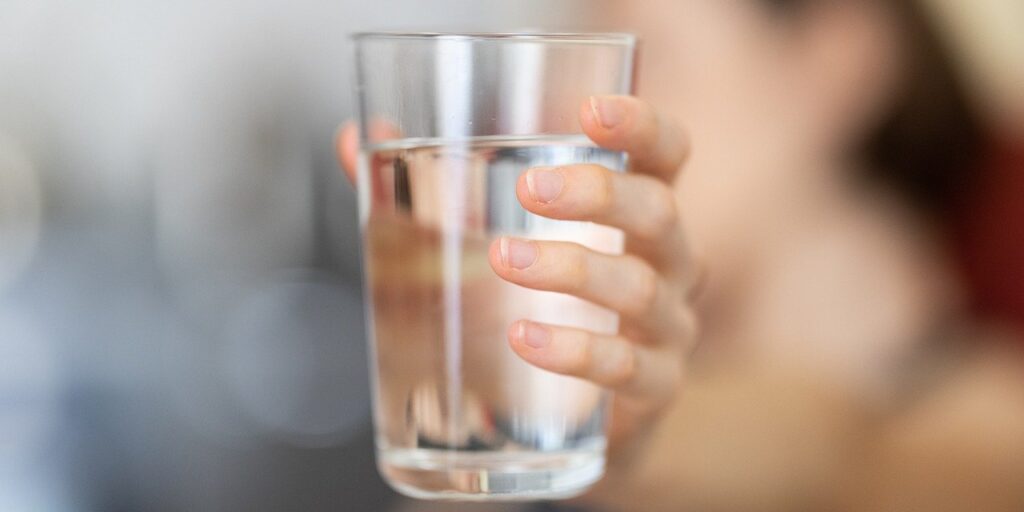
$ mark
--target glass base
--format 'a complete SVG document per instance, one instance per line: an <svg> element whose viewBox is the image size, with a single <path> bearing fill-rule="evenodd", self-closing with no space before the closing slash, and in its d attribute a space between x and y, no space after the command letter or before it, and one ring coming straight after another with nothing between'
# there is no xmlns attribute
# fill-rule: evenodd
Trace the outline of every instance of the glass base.
<svg viewBox="0 0 1024 512"><path fill-rule="evenodd" d="M517 501L563 499L581 494L602 477L604 469L604 451L535 452L531 453L487 452L459 452L425 449L390 450L378 451L378 466L385 480L398 492L414 498L440 500L479 501Z"/></svg>

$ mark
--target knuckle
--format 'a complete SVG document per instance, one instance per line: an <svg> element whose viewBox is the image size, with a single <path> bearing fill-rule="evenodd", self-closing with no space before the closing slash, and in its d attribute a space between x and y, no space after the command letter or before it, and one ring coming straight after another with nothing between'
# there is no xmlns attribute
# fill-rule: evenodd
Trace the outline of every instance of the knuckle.
<svg viewBox="0 0 1024 512"><path fill-rule="evenodd" d="M613 354L609 354L608 360L605 364L603 369L605 382L612 387L622 387L626 386L634 381L637 374L637 358L635 349L627 342L614 343L612 350Z"/></svg>
<svg viewBox="0 0 1024 512"><path fill-rule="evenodd" d="M618 97L621 105L624 107L626 118L628 122L633 124L642 121L647 109L647 103L643 100L631 95L624 95Z"/></svg>
<svg viewBox="0 0 1024 512"><path fill-rule="evenodd" d="M637 126L634 131L635 151L651 155L656 155L660 145L659 121L657 113L649 106L644 109L643 115L638 116Z"/></svg>
<svg viewBox="0 0 1024 512"><path fill-rule="evenodd" d="M683 165L688 155L690 142L687 134L679 125L674 122L666 122L666 130L670 148L668 161L670 166L677 168Z"/></svg>
<svg viewBox="0 0 1024 512"><path fill-rule="evenodd" d="M695 347L699 336L699 320L694 310L685 304L679 304L674 309L673 316L675 329L674 330L674 338L671 344L682 348L687 353Z"/></svg>
<svg viewBox="0 0 1024 512"><path fill-rule="evenodd" d="M595 185L593 210L596 215L604 216L614 210L614 175L608 170L598 166L592 166L593 173L592 177Z"/></svg>
<svg viewBox="0 0 1024 512"><path fill-rule="evenodd" d="M600 165L594 164L583 164L576 166L572 166L575 184L578 189L573 192L577 199L567 206L572 212L568 213L573 219L599 221L607 217L609 213L614 211L615 199L614 177L612 171Z"/></svg>
<svg viewBox="0 0 1024 512"><path fill-rule="evenodd" d="M622 99L625 110L625 120L617 131L616 137L620 144L621 148L632 154L643 154L647 153L656 147L658 138L658 115L654 108L646 102L631 96L626 96Z"/></svg>
<svg viewBox="0 0 1024 512"><path fill-rule="evenodd" d="M571 294L578 294L586 290L589 280L589 261L585 250L582 246L574 245L570 245L567 251L567 256L564 260L566 263L562 273L564 281L564 291Z"/></svg>
<svg viewBox="0 0 1024 512"><path fill-rule="evenodd" d="M623 308L625 313L635 316L639 316L652 310L656 304L659 294L660 278L656 271L647 264L634 256L626 256L633 261L637 269L636 285L634 293L627 305Z"/></svg>
<svg viewBox="0 0 1024 512"><path fill-rule="evenodd" d="M667 187L659 184L652 195L650 205L649 214L641 236L651 239L661 238L678 228L679 212L674 193Z"/></svg>
<svg viewBox="0 0 1024 512"><path fill-rule="evenodd" d="M658 373L658 384L652 387L650 396L655 405L656 410L668 405L680 391L685 381L685 362L683 357L677 352L673 350L663 354L659 354L659 356L670 360L661 363Z"/></svg>
<svg viewBox="0 0 1024 512"><path fill-rule="evenodd" d="M578 333L576 342L577 349L572 361L568 362L567 367L567 373L575 376L586 377L592 374L595 366L595 358L594 349L596 341L593 333L582 331Z"/></svg>

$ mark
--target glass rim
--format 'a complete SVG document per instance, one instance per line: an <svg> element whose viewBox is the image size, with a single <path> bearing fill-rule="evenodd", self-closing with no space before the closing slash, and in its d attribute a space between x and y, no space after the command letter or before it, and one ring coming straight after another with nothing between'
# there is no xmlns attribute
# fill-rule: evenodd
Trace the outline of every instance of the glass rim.
<svg viewBox="0 0 1024 512"><path fill-rule="evenodd" d="M540 31L506 32L450 32L418 31L363 31L351 34L351 39L357 42L376 40L425 40L508 42L537 42L628 46L635 46L638 40L636 35L624 32L544 32Z"/></svg>

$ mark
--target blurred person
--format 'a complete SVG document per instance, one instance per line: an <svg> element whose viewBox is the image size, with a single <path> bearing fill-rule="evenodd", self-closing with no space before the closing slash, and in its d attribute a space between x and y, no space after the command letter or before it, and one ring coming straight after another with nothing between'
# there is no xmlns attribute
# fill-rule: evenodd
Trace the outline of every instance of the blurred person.
<svg viewBox="0 0 1024 512"><path fill-rule="evenodd" d="M980 170L986 135L971 110L944 47L920 3L900 0L750 0L731 2L654 0L601 5L603 14L636 27L646 42L641 88L645 98L600 97L580 106L581 129L599 146L629 152L633 173L621 176L591 165L525 170L515 194L526 209L551 218L589 220L622 228L629 237L626 256L607 256L555 242L502 239L490 247L492 269L505 280L531 288L568 292L620 311L624 324L618 336L603 336L524 320L509 328L510 348L535 366L591 380L616 391L608 476L581 504L607 510L1020 510L1024 505L1024 358L1012 344L1020 335L974 319L949 246ZM338 136L339 157L353 181L357 134L351 126Z"/></svg>

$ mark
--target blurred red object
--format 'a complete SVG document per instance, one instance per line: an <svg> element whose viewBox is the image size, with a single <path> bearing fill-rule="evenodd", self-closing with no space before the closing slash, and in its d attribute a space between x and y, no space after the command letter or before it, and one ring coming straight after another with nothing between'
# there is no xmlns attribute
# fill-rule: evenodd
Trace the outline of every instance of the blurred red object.
<svg viewBox="0 0 1024 512"><path fill-rule="evenodd" d="M1018 332L1024 333L1024 140L999 143L985 167L978 187L970 199L960 235L960 257L975 312L981 317L1016 326Z"/></svg>

